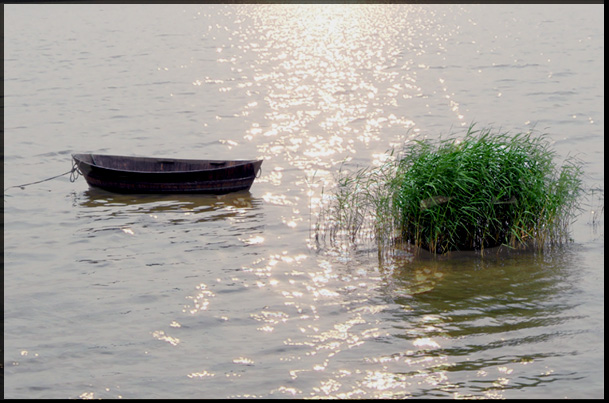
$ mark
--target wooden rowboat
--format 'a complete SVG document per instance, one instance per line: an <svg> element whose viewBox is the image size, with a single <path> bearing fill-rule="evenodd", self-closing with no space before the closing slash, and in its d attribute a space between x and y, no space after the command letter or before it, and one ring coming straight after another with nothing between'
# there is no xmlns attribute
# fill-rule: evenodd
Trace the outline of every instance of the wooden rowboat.
<svg viewBox="0 0 609 403"><path fill-rule="evenodd" d="M139 157L95 154L72 154L76 170L83 175L90 186L99 188L118 193L193 193L224 194L236 191L249 190L261 167L263 160L203 160Z"/></svg>

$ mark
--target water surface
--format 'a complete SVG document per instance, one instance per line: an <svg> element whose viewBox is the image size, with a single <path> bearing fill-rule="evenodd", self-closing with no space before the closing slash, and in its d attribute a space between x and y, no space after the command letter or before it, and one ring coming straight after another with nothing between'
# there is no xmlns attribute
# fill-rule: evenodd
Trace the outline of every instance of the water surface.
<svg viewBox="0 0 609 403"><path fill-rule="evenodd" d="M45 179L71 169L71 153L84 152L189 158L264 159L262 174L250 191L223 196L124 196L88 188L82 177L72 184L67 176L25 187L4 190L4 396L8 398L401 398L405 397L544 398L604 398L604 5L92 5L6 5L4 55L4 188ZM572 226L572 245L544 254L505 252L454 255L449 258L399 256L380 262L373 248L363 247L354 253L316 248L310 234L316 212L315 202L330 189L337 171L378 164L387 150L419 136L438 137L463 130L472 122L516 132L534 129L549 135L560 158L576 154L584 163L586 189L598 189L582 202L583 210Z"/></svg>

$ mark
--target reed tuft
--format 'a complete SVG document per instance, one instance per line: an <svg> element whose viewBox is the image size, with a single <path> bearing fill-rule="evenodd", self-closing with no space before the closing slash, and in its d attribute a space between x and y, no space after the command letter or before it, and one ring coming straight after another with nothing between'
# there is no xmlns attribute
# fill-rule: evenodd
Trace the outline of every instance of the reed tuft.
<svg viewBox="0 0 609 403"><path fill-rule="evenodd" d="M387 249L410 245L441 254L457 250L479 250L504 244L512 248L533 247L539 250L567 242L569 238L569 227L579 208L577 202L582 190L582 163L570 156L559 169L554 163L555 153L544 135L534 136L531 132L512 135L487 129L477 130L472 124L461 139L455 137L437 140L417 140L408 145L396 156L391 151L389 161L378 167L361 169L353 173L339 171L337 186L329 204L323 207L316 226L316 239L324 238L329 233L329 242L345 241L354 246L358 239L375 239L380 253Z"/></svg>

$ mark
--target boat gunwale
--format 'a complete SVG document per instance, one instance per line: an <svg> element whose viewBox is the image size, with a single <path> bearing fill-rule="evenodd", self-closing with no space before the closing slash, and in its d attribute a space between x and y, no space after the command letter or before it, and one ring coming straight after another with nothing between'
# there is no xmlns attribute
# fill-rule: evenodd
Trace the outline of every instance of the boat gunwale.
<svg viewBox="0 0 609 403"><path fill-rule="evenodd" d="M255 164L264 160L225 160L205 159L201 160L195 159L184 159L157 157L146 157L115 155L101 154L85 153L79 153L77 154L72 154L72 158L78 162L76 163L83 163L96 168L101 169L118 172L144 174L152 174L156 175L161 174L182 174L202 172L209 172L229 169L249 164ZM147 160L152 161L182 162L189 163L199 163L203 162L214 163L236 162L234 165L230 165L212 168L185 170L159 171L150 170L142 171L144 170L121 169L101 165L95 162L95 156L110 157ZM91 162L86 161L78 156L91 156Z"/></svg>

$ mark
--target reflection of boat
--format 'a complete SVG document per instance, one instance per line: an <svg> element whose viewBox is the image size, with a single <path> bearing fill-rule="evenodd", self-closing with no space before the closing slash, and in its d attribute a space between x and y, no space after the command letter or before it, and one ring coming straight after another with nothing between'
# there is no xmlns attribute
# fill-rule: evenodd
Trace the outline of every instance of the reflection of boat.
<svg viewBox="0 0 609 403"><path fill-rule="evenodd" d="M257 217L260 213L261 199L253 198L249 191L242 191L221 195L199 194L122 194L110 192L92 186L84 192L74 193L74 206L80 206L86 208L80 211L85 216L96 221L98 217L104 220L113 219L119 217L134 217L140 215L162 216L172 224L179 224L185 222L206 222L223 220L238 217L242 219Z"/></svg>
<svg viewBox="0 0 609 403"><path fill-rule="evenodd" d="M264 232L262 207L264 201L260 198L254 198L249 191L242 191L221 195L199 194L122 194L110 192L95 187L91 187L82 192L72 192L72 201L76 211L77 220L81 220L79 232L86 238L96 238L100 233L141 234L151 231L159 235L151 237L159 240L163 238L168 242L198 245L205 239L201 245L206 246L216 242L220 245L230 241L220 238L228 231L233 239L240 240L234 234L248 234L249 239ZM187 236L177 236L183 233Z"/></svg>
<svg viewBox="0 0 609 403"><path fill-rule="evenodd" d="M249 190L261 167L262 160L203 160L160 158L121 156L94 154L73 154L73 158L80 174L84 176L88 185L119 193L194 193L223 194L243 190Z"/></svg>
<svg viewBox="0 0 609 403"><path fill-rule="evenodd" d="M74 201L83 207L97 207L120 206L127 207L130 212L139 212L146 213L190 211L194 213L222 209L258 209L261 201L252 197L250 191L240 191L222 195L202 194L118 194L94 187L92 187L76 196L79 200Z"/></svg>

